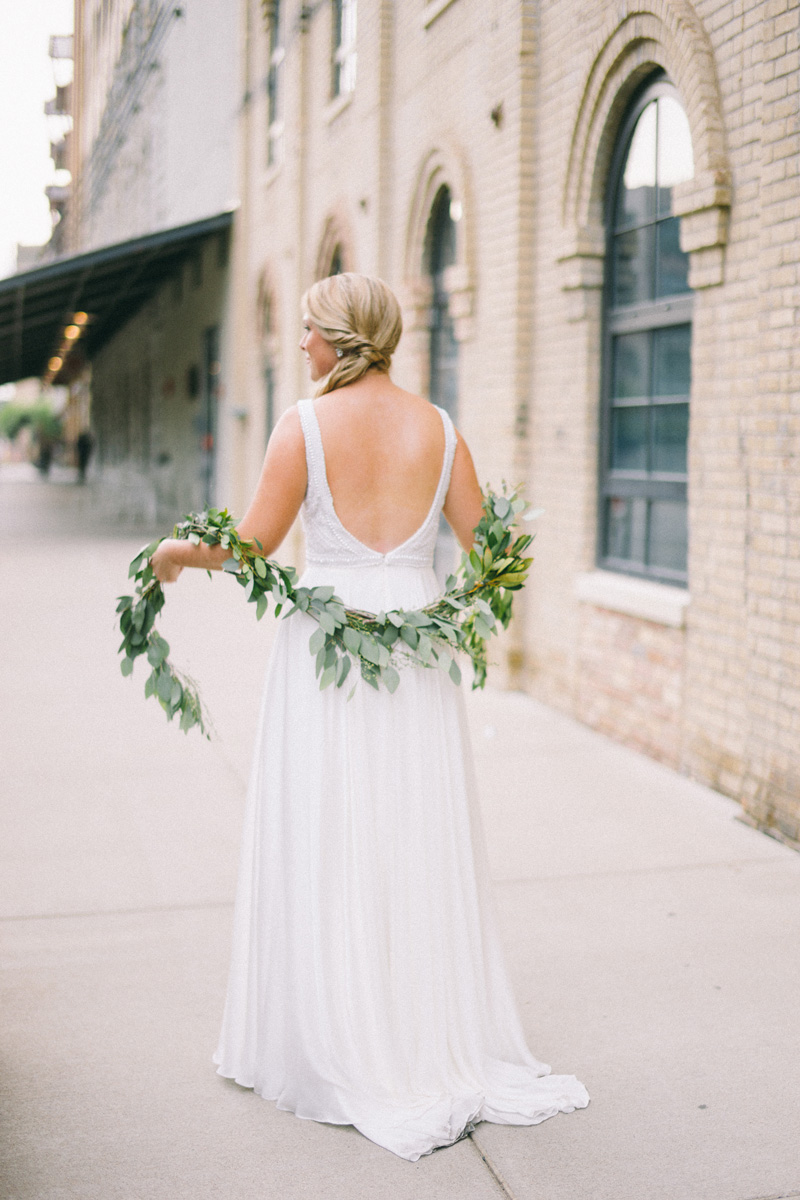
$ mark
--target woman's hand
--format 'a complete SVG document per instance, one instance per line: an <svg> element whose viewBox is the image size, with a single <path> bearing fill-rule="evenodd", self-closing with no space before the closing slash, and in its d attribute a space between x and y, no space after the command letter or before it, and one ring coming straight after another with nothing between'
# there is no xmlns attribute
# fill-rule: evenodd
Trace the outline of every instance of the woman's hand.
<svg viewBox="0 0 800 1200"><path fill-rule="evenodd" d="M156 577L161 584L175 582L183 569L183 565L179 564L173 556L176 546L180 547L184 544L180 540L168 538L161 542L150 559L150 564Z"/></svg>

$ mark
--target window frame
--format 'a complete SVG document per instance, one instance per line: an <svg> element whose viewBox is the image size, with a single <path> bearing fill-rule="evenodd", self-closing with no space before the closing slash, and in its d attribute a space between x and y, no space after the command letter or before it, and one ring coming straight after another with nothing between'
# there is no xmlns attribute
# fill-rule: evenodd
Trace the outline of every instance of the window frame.
<svg viewBox="0 0 800 1200"><path fill-rule="evenodd" d="M275 168L280 164L284 127L282 115L282 102L283 64L286 52L284 32L286 0L274 0L270 17L268 40L267 86L267 168Z"/></svg>
<svg viewBox="0 0 800 1200"><path fill-rule="evenodd" d="M684 106L679 93L662 71L644 82L630 103L616 137L607 180L604 211L606 256L602 297L601 381L596 541L596 564L600 569L678 587L688 587L688 571L648 565L606 554L607 501L611 497L688 501L688 467L682 478L676 478L677 472L632 471L616 472L611 468L611 448L613 401L613 339L625 333L648 332L688 324L692 337L694 294L690 291L626 305L614 305L615 268L614 241L616 230L616 204L623 173L635 128L646 107L661 96L671 96ZM691 423L691 376L688 396L672 403L688 403ZM645 561L648 556L650 537L649 520L645 535ZM648 392L649 406L654 399Z"/></svg>
<svg viewBox="0 0 800 1200"><path fill-rule="evenodd" d="M332 0L331 5L332 26L331 31L331 80L330 97L332 101L350 96L355 91L357 68L357 43L358 15L357 0ZM347 11L352 8L353 27L351 40L344 42ZM348 86L345 86L349 72L352 76Z"/></svg>

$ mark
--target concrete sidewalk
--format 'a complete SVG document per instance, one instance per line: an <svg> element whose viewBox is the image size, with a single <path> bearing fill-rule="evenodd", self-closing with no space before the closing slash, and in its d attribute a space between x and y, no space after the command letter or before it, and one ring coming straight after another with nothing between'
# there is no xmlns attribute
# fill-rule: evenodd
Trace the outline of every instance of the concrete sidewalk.
<svg viewBox="0 0 800 1200"><path fill-rule="evenodd" d="M219 733L212 744L168 726L158 705L142 698L144 671L124 681L116 664L115 596L126 589L127 562L147 536L109 536L92 525L91 489L4 478L0 467L0 605L3 641L1 862L3 1149L0 1186L2 1200L277 1200L375 1198L396 1200L749 1200L800 1195L800 856L738 822L736 805L518 694L473 694L469 706L503 935L531 1047L557 1071L577 1073L593 1095L589 1109L527 1129L480 1125L473 1138L409 1165L352 1131L298 1120L215 1075L210 1059L221 1018L243 790L272 621L257 624L232 581L187 572L170 595L162 626L176 661L198 677Z"/></svg>

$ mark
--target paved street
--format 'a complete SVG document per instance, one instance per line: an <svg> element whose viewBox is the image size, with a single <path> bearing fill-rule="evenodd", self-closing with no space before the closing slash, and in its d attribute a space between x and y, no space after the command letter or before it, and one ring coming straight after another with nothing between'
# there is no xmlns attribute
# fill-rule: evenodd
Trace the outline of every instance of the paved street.
<svg viewBox="0 0 800 1200"><path fill-rule="evenodd" d="M143 669L124 681L116 661L115 596L126 589L127 562L152 531L108 532L92 516L92 493L62 477L48 484L0 466L0 601L2 649L0 884L3 1142L0 1193L3 1200L306 1200L434 1200L749 1200L800 1195L800 856L740 823L735 804L519 695L488 691L468 699L502 929L531 1047L559 1073L575 1072L593 1096L589 1109L528 1129L481 1125L473 1138L410 1165L352 1131L295 1119L216 1075L210 1061L222 1008L242 800L272 620L256 624L233 581L187 572L170 594L162 625L176 661L199 680L218 732L212 743L168 725L155 702L142 700Z"/></svg>

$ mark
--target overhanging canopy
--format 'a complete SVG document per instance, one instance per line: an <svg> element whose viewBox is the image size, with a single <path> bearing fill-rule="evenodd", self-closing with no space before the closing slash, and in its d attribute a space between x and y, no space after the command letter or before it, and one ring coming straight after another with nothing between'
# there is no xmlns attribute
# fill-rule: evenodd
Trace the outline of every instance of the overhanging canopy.
<svg viewBox="0 0 800 1200"><path fill-rule="evenodd" d="M64 329L75 312L85 311L92 318L79 345L89 359L142 305L189 258L203 239L229 229L234 213L225 212L203 220L76 255L60 258L37 268L0 280L0 384L45 374L49 360L59 347Z"/></svg>

